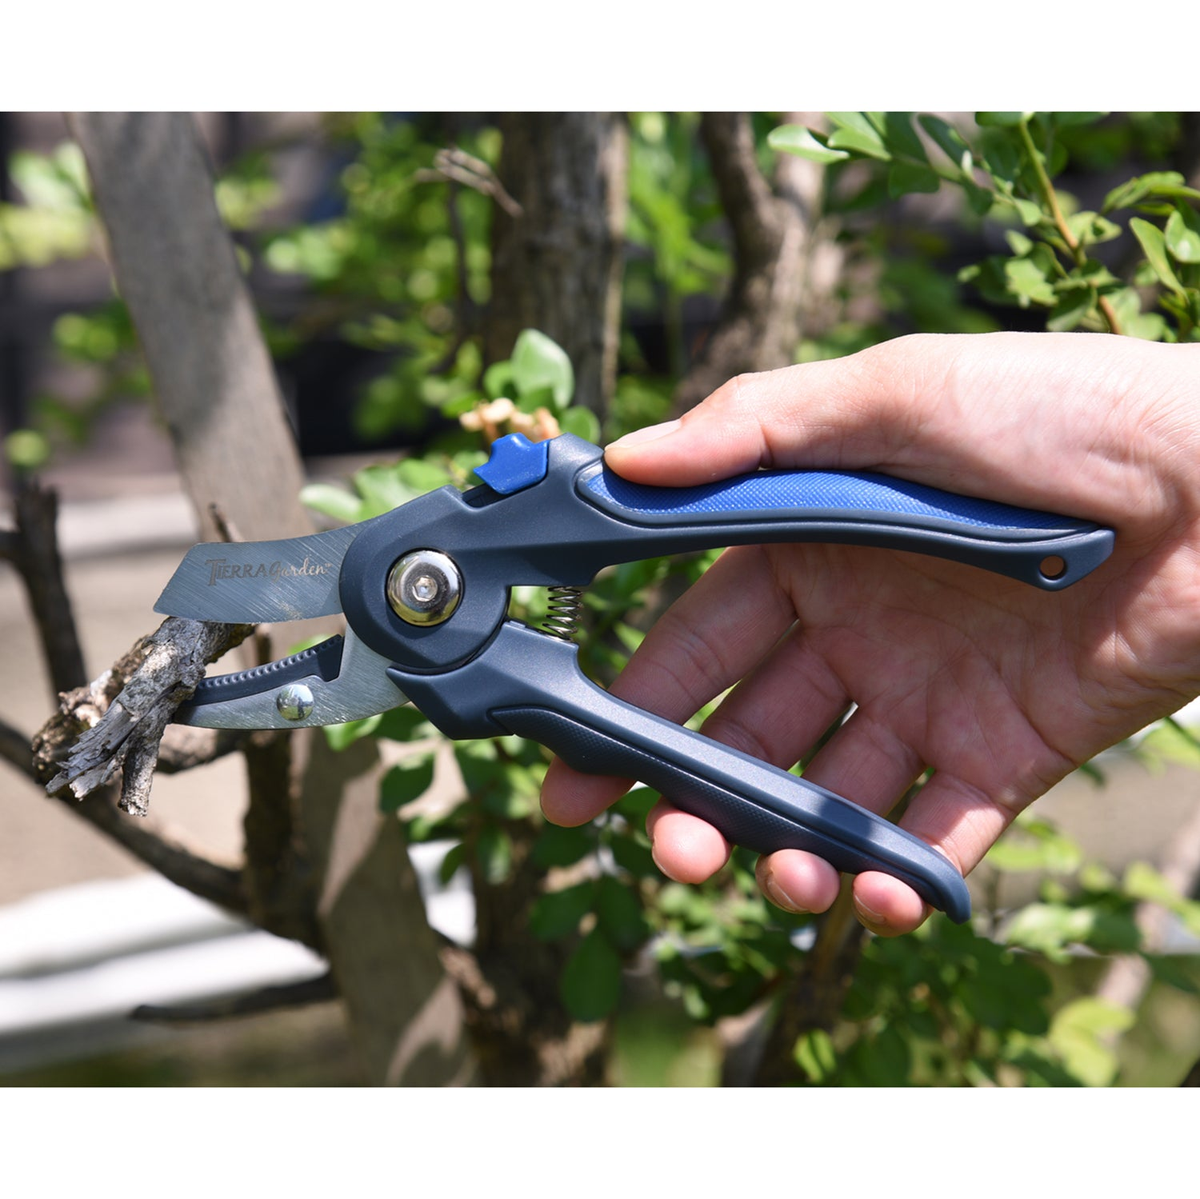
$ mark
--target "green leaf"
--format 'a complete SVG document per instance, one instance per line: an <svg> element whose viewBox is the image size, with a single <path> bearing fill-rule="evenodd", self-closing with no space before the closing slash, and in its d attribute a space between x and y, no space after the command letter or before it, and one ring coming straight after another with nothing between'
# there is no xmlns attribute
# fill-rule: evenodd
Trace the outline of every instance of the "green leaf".
<svg viewBox="0 0 1200 1199"><path fill-rule="evenodd" d="M958 130L942 118L930 115L921 115L918 119L921 126L949 159L965 176L970 174L972 163L972 153L970 147Z"/></svg>
<svg viewBox="0 0 1200 1199"><path fill-rule="evenodd" d="M1024 307L1031 303L1050 305L1056 301L1056 294L1052 285L1047 279L1041 267L1031 258L1020 258L1005 263L1004 274L1008 290Z"/></svg>
<svg viewBox="0 0 1200 1199"><path fill-rule="evenodd" d="M1051 115L1055 123L1061 126L1077 126L1095 123L1108 115L1108 112L1052 112Z"/></svg>
<svg viewBox="0 0 1200 1199"><path fill-rule="evenodd" d="M1118 1066L1116 1055L1103 1041L1107 1036L1124 1032L1133 1025L1135 1017L1129 1010L1092 997L1084 997L1067 1004L1054 1016L1048 1036L1050 1043L1059 1053L1067 1070L1086 1085L1099 1087L1111 1084L1115 1078Z"/></svg>
<svg viewBox="0 0 1200 1199"><path fill-rule="evenodd" d="M515 390L515 386L511 361L505 360L492 364L485 372L483 378L484 391L491 400L507 396L511 397L511 393Z"/></svg>
<svg viewBox="0 0 1200 1199"><path fill-rule="evenodd" d="M809 129L799 125L784 125L772 130L768 135L768 145L776 151L790 153L809 160L825 164L840 161L851 157L847 151L832 149L814 135Z"/></svg>
<svg viewBox="0 0 1200 1199"><path fill-rule="evenodd" d="M512 863L512 840L503 829L486 824L480 831L476 845L476 856L483 871L485 880L492 885L499 885L507 879Z"/></svg>
<svg viewBox="0 0 1200 1199"><path fill-rule="evenodd" d="M888 192L893 198L912 193L935 193L940 185L940 179L934 170L928 166L902 161L893 161L888 173Z"/></svg>
<svg viewBox="0 0 1200 1199"><path fill-rule="evenodd" d="M1026 227L1034 227L1042 221L1044 215L1040 206L1032 201L1016 198L1013 202L1019 216Z"/></svg>
<svg viewBox="0 0 1200 1199"><path fill-rule="evenodd" d="M989 127L1017 127L1022 121L1034 116L1032 112L999 112L986 111L975 113L975 120L980 126Z"/></svg>
<svg viewBox="0 0 1200 1199"><path fill-rule="evenodd" d="M1185 185L1184 175L1169 170L1168 172L1152 172L1129 179L1110 191L1105 199L1101 210L1106 213L1118 208L1132 206L1148 196L1158 194L1165 188L1175 188Z"/></svg>
<svg viewBox="0 0 1200 1199"><path fill-rule="evenodd" d="M513 379L521 397L546 387L550 391L554 406L559 410L565 409L570 402L574 389L574 378L572 365L565 351L550 338L538 330L526 329L517 338L511 361Z"/></svg>
<svg viewBox="0 0 1200 1199"><path fill-rule="evenodd" d="M801 1035L794 1046L793 1055L795 1060L810 1081L818 1085L824 1083L835 1073L837 1066L837 1059L831 1036L823 1029L813 1029Z"/></svg>
<svg viewBox="0 0 1200 1199"><path fill-rule="evenodd" d="M1134 288L1125 288L1109 296L1110 303L1117 317L1123 334L1151 341L1161 340L1166 332L1166 321L1159 313L1142 313L1140 296Z"/></svg>
<svg viewBox="0 0 1200 1199"><path fill-rule="evenodd" d="M928 158L925 148L912 123L913 112L889 112L883 115L883 130L884 144L894 157L909 158L916 164L928 166Z"/></svg>
<svg viewBox="0 0 1200 1199"><path fill-rule="evenodd" d="M621 868L638 878L661 878L661 874L653 858L648 842L634 835L612 837L609 847L614 859Z"/></svg>
<svg viewBox="0 0 1200 1199"><path fill-rule="evenodd" d="M612 944L621 952L630 953L644 943L650 931L640 903L633 888L608 874L599 879L596 908L599 924Z"/></svg>
<svg viewBox="0 0 1200 1199"><path fill-rule="evenodd" d="M312 483L303 487L300 493L300 500L306 506L344 523L354 523L358 521L364 506L362 498L332 484L320 483Z"/></svg>
<svg viewBox="0 0 1200 1199"><path fill-rule="evenodd" d="M875 1037L856 1043L856 1063L871 1085L893 1087L905 1084L908 1080L911 1067L911 1058L909 1046L903 1035L892 1024L883 1027Z"/></svg>
<svg viewBox="0 0 1200 1199"><path fill-rule="evenodd" d="M365 519L391 511L414 498L415 494L404 482L394 466L370 466L356 472L354 476L354 483L363 498L363 506L359 519Z"/></svg>
<svg viewBox="0 0 1200 1199"><path fill-rule="evenodd" d="M427 720L420 711L410 706L402 706L384 713L376 730L376 737L402 743L438 736L437 730Z"/></svg>
<svg viewBox="0 0 1200 1199"><path fill-rule="evenodd" d="M393 813L424 794L432 784L434 771L434 754L426 753L405 761L391 768L384 776L381 782L379 804L380 810L386 813Z"/></svg>
<svg viewBox="0 0 1200 1199"><path fill-rule="evenodd" d="M603 1019L614 1010L620 998L621 980L621 962L619 956L598 927L587 934L567 961L560 982L561 995L566 1008L576 1020L587 1023Z"/></svg>
<svg viewBox="0 0 1200 1199"><path fill-rule="evenodd" d="M590 825L567 828L547 823L541 829L532 851L532 858L535 865L544 870L549 868L570 866L587 856L595 848L595 834Z"/></svg>
<svg viewBox="0 0 1200 1199"><path fill-rule="evenodd" d="M1097 294L1093 288L1084 286L1076 286L1061 291L1047 322L1047 330L1052 331L1068 331L1076 328L1091 314L1095 311L1097 303Z"/></svg>
<svg viewBox="0 0 1200 1199"><path fill-rule="evenodd" d="M446 485L450 482L450 475L444 467L420 457L409 457L400 462L395 469L400 480L417 496L423 495Z"/></svg>
<svg viewBox="0 0 1200 1199"><path fill-rule="evenodd" d="M1005 238L1015 256L1023 257L1029 254L1034 247L1034 242L1027 236L1015 230L1008 230L1005 234Z"/></svg>
<svg viewBox="0 0 1200 1199"><path fill-rule="evenodd" d="M574 933L585 915L592 910L595 898L595 884L590 880L539 896L530 909L529 930L534 936L542 940L557 940Z"/></svg>
<svg viewBox="0 0 1200 1199"><path fill-rule="evenodd" d="M1122 231L1120 226L1096 213L1089 211L1079 211L1066 218L1066 225L1081 246L1110 241L1121 235Z"/></svg>
<svg viewBox="0 0 1200 1199"><path fill-rule="evenodd" d="M1137 238L1157 278L1176 294L1183 295L1183 288L1170 263L1167 252L1164 234L1158 227L1141 218L1132 218L1129 226Z"/></svg>
<svg viewBox="0 0 1200 1199"><path fill-rule="evenodd" d="M377 728L382 719L381 713L363 719L324 726L324 731L329 746L336 752L340 752L359 739L369 735Z"/></svg>
<svg viewBox="0 0 1200 1199"><path fill-rule="evenodd" d="M1200 214L1188 206L1178 203L1176 209L1168 219L1164 232L1164 239L1167 248L1177 261L1184 263L1200 263Z"/></svg>
<svg viewBox="0 0 1200 1199"><path fill-rule="evenodd" d="M1010 945L1040 952L1053 959L1062 960L1065 946L1085 939L1090 922L1086 914L1059 903L1033 903L1022 908L1004 932L1004 941Z"/></svg>
<svg viewBox="0 0 1200 1199"><path fill-rule="evenodd" d="M988 853L986 861L996 869L1008 872L1036 871L1054 873L1074 873L1082 863L1082 852L1077 844L1045 821L1023 816Z"/></svg>
<svg viewBox="0 0 1200 1199"><path fill-rule="evenodd" d="M448 885L452 878L465 864L466 846L461 842L454 845L449 849L439 865L438 874L439 880L443 886Z"/></svg>
<svg viewBox="0 0 1200 1199"><path fill-rule="evenodd" d="M601 429L599 420L593 412L586 408L578 406L571 406L563 413L559 421L562 432L572 434L590 442L595 443L601 439Z"/></svg>
<svg viewBox="0 0 1200 1199"><path fill-rule="evenodd" d="M848 150L883 161L889 161L891 157L878 132L871 128L864 129L856 127L847 126L836 129L829 137L828 144L831 148Z"/></svg>
<svg viewBox="0 0 1200 1199"><path fill-rule="evenodd" d="M614 810L639 827L643 826L646 818L651 810L658 801L659 797L658 793L649 788L643 787L635 787L619 800L614 806Z"/></svg>

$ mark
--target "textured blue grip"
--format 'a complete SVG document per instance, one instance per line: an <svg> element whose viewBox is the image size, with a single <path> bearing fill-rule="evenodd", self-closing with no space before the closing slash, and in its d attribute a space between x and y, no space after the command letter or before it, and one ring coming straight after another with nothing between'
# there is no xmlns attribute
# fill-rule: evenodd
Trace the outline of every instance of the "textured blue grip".
<svg viewBox="0 0 1200 1199"><path fill-rule="evenodd" d="M717 522L749 519L759 515L787 513L796 518L869 520L884 523L966 526L996 532L1064 533L1078 529L1078 524L1058 515L1027 510L991 501L957 495L926 486L870 472L813 471L765 471L693 487L656 487L629 482L606 468L582 482L591 499L605 509L640 523L676 522L698 517Z"/></svg>

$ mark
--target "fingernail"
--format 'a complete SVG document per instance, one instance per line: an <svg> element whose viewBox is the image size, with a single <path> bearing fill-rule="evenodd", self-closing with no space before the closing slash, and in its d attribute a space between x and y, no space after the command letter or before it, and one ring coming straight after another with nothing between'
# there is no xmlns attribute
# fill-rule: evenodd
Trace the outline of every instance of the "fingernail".
<svg viewBox="0 0 1200 1199"><path fill-rule="evenodd" d="M682 422L678 419L673 420L635 430L625 435L609 445L608 449L619 448L626 448L656 440L673 433L679 429Z"/></svg>
<svg viewBox="0 0 1200 1199"><path fill-rule="evenodd" d="M769 899L777 906L784 910L794 913L806 913L808 909L797 903L778 883L772 874L767 874L763 885Z"/></svg>
<svg viewBox="0 0 1200 1199"><path fill-rule="evenodd" d="M881 914L871 909L860 901L855 900L855 905L860 917L865 923L879 927L886 927L887 922Z"/></svg>

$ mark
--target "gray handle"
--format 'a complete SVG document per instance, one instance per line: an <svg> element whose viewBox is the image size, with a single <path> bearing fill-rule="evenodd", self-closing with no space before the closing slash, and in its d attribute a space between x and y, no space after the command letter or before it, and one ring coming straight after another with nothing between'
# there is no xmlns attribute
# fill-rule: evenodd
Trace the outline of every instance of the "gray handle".
<svg viewBox="0 0 1200 1199"><path fill-rule="evenodd" d="M844 873L878 870L905 881L926 901L960 923L970 918L970 898L963 878L945 858L916 837L830 791L615 698L588 680L578 666L576 646L508 621L483 655L457 670L431 678L393 668L388 672L394 683L447 735L456 738L515 734L537 740L580 771L635 778L665 795L674 805L711 823L730 841L761 854L794 847L816 853Z"/></svg>

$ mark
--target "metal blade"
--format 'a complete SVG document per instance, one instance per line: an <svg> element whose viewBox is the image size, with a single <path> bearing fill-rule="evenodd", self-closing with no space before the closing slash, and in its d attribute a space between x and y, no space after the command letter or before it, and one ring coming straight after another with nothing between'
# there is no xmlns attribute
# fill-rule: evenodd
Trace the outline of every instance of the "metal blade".
<svg viewBox="0 0 1200 1199"><path fill-rule="evenodd" d="M272 622L305 619L341 612L338 588L341 564L360 527L353 525L303 537L261 542L199 544L190 548L153 608L160 614L197 620L230 623Z"/></svg>
<svg viewBox="0 0 1200 1199"><path fill-rule="evenodd" d="M174 722L197 727L232 729L280 729L343 723L382 713L409 701L385 673L390 662L364 645L349 629L341 645L338 637L289 659L231 675L203 679L192 702L177 710Z"/></svg>

